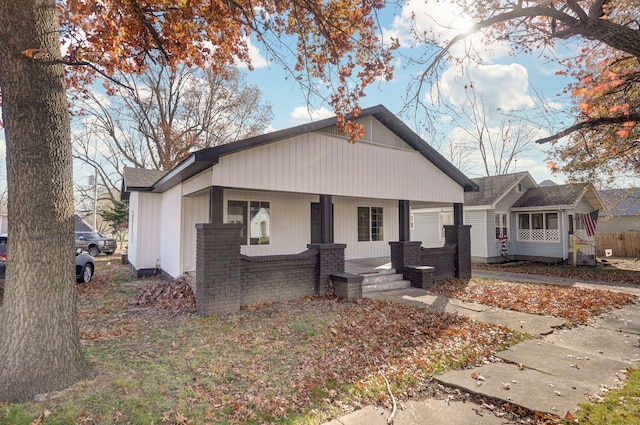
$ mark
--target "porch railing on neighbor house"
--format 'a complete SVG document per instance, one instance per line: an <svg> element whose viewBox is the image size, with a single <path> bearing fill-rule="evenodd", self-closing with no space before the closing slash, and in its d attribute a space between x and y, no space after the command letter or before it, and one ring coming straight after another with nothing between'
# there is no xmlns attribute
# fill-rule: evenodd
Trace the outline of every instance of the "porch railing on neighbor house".
<svg viewBox="0 0 640 425"><path fill-rule="evenodd" d="M518 229L517 233L517 237L518 241L549 242L560 242L560 231L557 229Z"/></svg>

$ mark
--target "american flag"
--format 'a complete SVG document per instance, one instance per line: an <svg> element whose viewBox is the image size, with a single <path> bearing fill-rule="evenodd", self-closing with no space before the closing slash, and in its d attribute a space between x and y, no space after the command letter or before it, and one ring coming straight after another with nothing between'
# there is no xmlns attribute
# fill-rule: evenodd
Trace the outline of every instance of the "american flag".
<svg viewBox="0 0 640 425"><path fill-rule="evenodd" d="M599 214L599 210L595 210L590 213L583 216L585 229L588 236L591 237L595 235L597 226L597 222Z"/></svg>

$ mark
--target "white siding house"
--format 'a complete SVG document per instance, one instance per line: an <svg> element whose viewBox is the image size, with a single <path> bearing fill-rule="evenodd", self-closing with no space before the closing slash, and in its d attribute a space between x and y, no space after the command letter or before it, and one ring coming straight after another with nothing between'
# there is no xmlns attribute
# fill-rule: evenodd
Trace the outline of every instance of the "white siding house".
<svg viewBox="0 0 640 425"><path fill-rule="evenodd" d="M476 185L385 108L378 106L364 110L355 121L364 126L365 135L353 145L335 130L336 117L196 152L172 170L164 172L125 168L122 195L130 201L129 244L128 259L136 274L144 274L157 269L172 277L196 271L196 223L239 223L243 225L241 253L247 256L265 256L295 254L306 250L309 243L318 243L319 221L315 210L321 199L330 199L332 233L330 243L346 244L345 259L389 256L389 242L402 240L400 203L419 202L423 205L451 205L463 203L465 191L476 190Z"/></svg>

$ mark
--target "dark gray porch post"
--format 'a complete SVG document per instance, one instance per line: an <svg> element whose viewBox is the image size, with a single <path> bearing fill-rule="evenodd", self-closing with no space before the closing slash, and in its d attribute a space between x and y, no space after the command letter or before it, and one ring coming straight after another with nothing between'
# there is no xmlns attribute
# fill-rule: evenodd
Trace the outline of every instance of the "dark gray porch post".
<svg viewBox="0 0 640 425"><path fill-rule="evenodd" d="M329 244L333 243L333 226L332 203L332 195L319 195L320 213L320 244Z"/></svg>
<svg viewBox="0 0 640 425"><path fill-rule="evenodd" d="M453 224L456 225L462 225L463 223L463 204L461 203L454 203L453 206Z"/></svg>
<svg viewBox="0 0 640 425"><path fill-rule="evenodd" d="M210 186L209 189L209 223L223 224L223 218L224 189L224 188L217 186Z"/></svg>
<svg viewBox="0 0 640 425"><path fill-rule="evenodd" d="M399 222L399 241L410 241L410 201L406 200L398 200Z"/></svg>

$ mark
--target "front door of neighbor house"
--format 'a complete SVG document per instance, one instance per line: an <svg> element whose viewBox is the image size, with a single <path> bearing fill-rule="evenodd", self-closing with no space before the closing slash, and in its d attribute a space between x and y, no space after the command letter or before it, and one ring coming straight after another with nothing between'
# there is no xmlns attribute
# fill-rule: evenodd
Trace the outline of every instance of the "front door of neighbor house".
<svg viewBox="0 0 640 425"><path fill-rule="evenodd" d="M311 203L311 230L310 243L321 243L321 224L320 203ZM334 212L332 203L331 214L331 220L333 223ZM331 239L333 240L334 235L333 226L331 229Z"/></svg>

